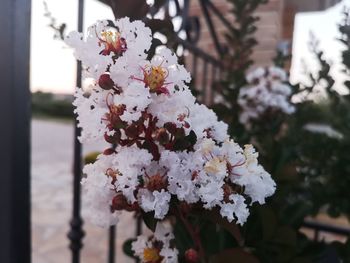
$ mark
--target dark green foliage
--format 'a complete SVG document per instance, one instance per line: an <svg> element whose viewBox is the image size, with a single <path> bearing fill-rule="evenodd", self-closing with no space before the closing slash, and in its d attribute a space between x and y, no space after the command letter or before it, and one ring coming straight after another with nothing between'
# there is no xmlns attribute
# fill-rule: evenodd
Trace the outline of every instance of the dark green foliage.
<svg viewBox="0 0 350 263"><path fill-rule="evenodd" d="M56 98L61 95L57 95L50 93L46 93L38 91L32 94L32 111L35 116L42 116L62 118L66 118L73 119L74 115L73 114L73 106L72 104L73 96L65 98Z"/></svg>
<svg viewBox="0 0 350 263"><path fill-rule="evenodd" d="M143 212L141 215L142 219L145 224L150 230L154 232L155 231L158 220L154 218L154 213L152 212L147 212L149 213Z"/></svg>
<svg viewBox="0 0 350 263"><path fill-rule="evenodd" d="M254 36L257 30L256 23L260 20L254 13L260 5L267 3L267 0L228 0L232 5L232 9L231 11L235 18L235 23L230 28L225 36L229 50L229 55L225 57L224 62L228 70L227 77L225 81L219 85L215 85L216 92L222 95L229 104L223 103L212 105L213 110L217 113L222 120L229 124L231 134L242 134L244 131L243 127L238 123L238 114L232 114L232 111L238 111L237 105L232 105L232 102L237 101L238 93L241 87L246 85L245 73L253 63L251 56L255 47L258 43Z"/></svg>
<svg viewBox="0 0 350 263"><path fill-rule="evenodd" d="M136 257L134 257L134 253L132 249L132 242L136 241L136 238L131 238L127 240L123 243L123 252L128 256L136 259Z"/></svg>
<svg viewBox="0 0 350 263"><path fill-rule="evenodd" d="M330 216L336 217L343 215L350 217L350 195L349 191L350 183L350 156L348 152L350 145L350 99L349 95L341 95L334 88L335 81L330 74L331 65L324 58L323 52L318 49L318 43L313 37L310 46L319 63L319 70L317 74L309 74L311 81L311 85L307 86L299 84L295 88L295 94L302 93L305 89L309 94L315 93L315 87L323 87L327 95L326 99L316 103L312 101L307 101L297 104L298 110L290 124L289 133L294 133L286 136L290 143L294 143L294 150L297 155L297 161L301 169L299 173L304 183L299 185L300 197L304 200L309 199L313 206L309 213L315 213L319 212L321 208L327 207L327 211ZM350 63L350 58L348 55L350 51L349 39L350 33L348 29L350 26L349 14L345 10L343 23L338 27L341 34L341 41L345 46L342 55L344 68L344 72L348 72ZM303 126L308 123L319 123L326 124L342 134L342 138L334 138L320 134L315 134L304 131ZM347 79L343 86L349 93L349 79ZM295 133L296 129L300 131L298 134Z"/></svg>

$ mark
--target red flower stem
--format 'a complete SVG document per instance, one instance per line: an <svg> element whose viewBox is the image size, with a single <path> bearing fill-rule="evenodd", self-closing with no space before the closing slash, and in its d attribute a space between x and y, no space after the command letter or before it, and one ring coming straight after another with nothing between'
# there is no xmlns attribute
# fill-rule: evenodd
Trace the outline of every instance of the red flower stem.
<svg viewBox="0 0 350 263"><path fill-rule="evenodd" d="M185 226L187 230L191 236L192 239L195 244L195 245L198 250L199 255L202 261L202 262L206 262L205 257L204 249L203 248L199 234L199 231L195 231L193 227L189 222L184 216L180 208L178 206L177 208L179 217L182 222Z"/></svg>

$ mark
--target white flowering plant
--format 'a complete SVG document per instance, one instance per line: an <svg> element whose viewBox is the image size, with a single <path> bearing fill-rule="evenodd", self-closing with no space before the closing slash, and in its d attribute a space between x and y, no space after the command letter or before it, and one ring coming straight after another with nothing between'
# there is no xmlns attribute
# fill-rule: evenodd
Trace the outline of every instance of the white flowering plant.
<svg viewBox="0 0 350 263"><path fill-rule="evenodd" d="M252 248L261 262L271 262L276 263L300 261L307 262L328 261L333 257L349 263L350 245L349 237L344 243L321 240L312 240L301 232L304 221L318 215L345 218L349 218L350 211L349 194L349 155L347 151L349 143L349 124L350 116L349 111L350 26L349 9L344 10L344 19L339 25L339 40L343 48L339 55L342 59L340 73L334 63L328 61L325 54L319 47L319 41L314 38L309 43L310 51L314 55L316 66L306 71L307 84L299 83L293 85L288 81L289 55L280 50L274 61L276 65L260 68L255 65L251 59L252 47L257 42L253 39L255 18L249 6L249 1L240 1L232 0L237 27L229 33L228 42L233 51L231 56L226 56L224 61L228 72L224 81L216 84L213 108L221 119L228 123L230 128L229 132L239 144L254 143L260 153L260 161L271 174L278 186L278 190L264 207L253 207L245 233L245 245ZM325 255L327 250L337 251L333 256ZM237 46L240 46L238 50L249 50L245 53L237 53ZM251 22L241 21L249 18ZM238 15L244 13L244 18ZM344 79L339 79L340 74ZM320 220L317 216L316 221Z"/></svg>
<svg viewBox="0 0 350 263"><path fill-rule="evenodd" d="M264 68L260 67L246 75L247 85L239 89L238 104L240 107L239 121L249 130L253 122L256 121L263 120L265 115L272 115L274 116L279 112L286 114L291 114L295 112L295 108L291 102L292 91L292 87L289 85L286 71L284 69L274 66Z"/></svg>
<svg viewBox="0 0 350 263"><path fill-rule="evenodd" d="M151 59L146 59L152 40L151 31L140 21L131 21L127 18L122 18L113 22L100 21L90 27L86 36L75 31L66 36L66 43L74 49L76 58L82 61L85 73L83 77L92 79L93 84L90 90L77 89L74 103L78 124L82 129L80 142L106 142L111 145L100 154L95 162L85 166L83 171L86 176L82 181L83 188L90 219L95 224L106 227L117 223L122 211L133 212L142 217L154 233L152 237L139 236L132 244L133 253L143 262L149 263L170 262L206 262L211 256L203 241L203 230L200 225L208 224L234 227L245 223L249 215L249 209L252 204L264 204L266 199L274 193L276 185L270 176L258 162L258 154L252 145L241 146L228 137L228 125L219 120L213 111L198 103L187 86L191 79L190 75L183 66L178 64L176 56L166 47L159 48ZM191 239L187 245L181 242L180 226Z"/></svg>

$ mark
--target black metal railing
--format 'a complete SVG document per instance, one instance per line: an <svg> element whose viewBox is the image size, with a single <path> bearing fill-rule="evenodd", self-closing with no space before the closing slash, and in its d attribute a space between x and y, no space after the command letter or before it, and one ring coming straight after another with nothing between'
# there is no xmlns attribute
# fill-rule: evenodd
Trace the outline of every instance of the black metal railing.
<svg viewBox="0 0 350 263"><path fill-rule="evenodd" d="M311 220L305 220L303 224L302 225L303 228L309 229L313 231L313 240L317 242L318 241L320 241L320 234L323 233L335 235L346 238L346 237L350 237L350 228L348 227L343 227L336 225L329 224Z"/></svg>
<svg viewBox="0 0 350 263"><path fill-rule="evenodd" d="M177 38L177 42L184 47L184 52L188 53L186 57L187 66L189 66L192 78L191 85L196 92L199 92L199 96L196 98L201 102L207 105L211 105L214 95L212 94L213 90L212 88L215 83L221 79L222 75L224 69L221 63L214 57L209 55L191 43L187 42L181 38Z"/></svg>
<svg viewBox="0 0 350 263"><path fill-rule="evenodd" d="M70 223L70 230L68 234L68 237L70 241L70 247L72 254L72 263L80 263L80 252L83 246L82 240L85 234L82 227L83 225L83 220L81 216L81 183L80 185L82 170L82 146L78 140L81 133L81 129L77 126L77 122L76 120L74 131L74 149L73 172L73 196L72 217ZM83 31L84 9L84 0L78 0L78 22L77 29L80 33ZM81 89L82 86L82 65L81 61L77 61L77 65L76 86Z"/></svg>
<svg viewBox="0 0 350 263"><path fill-rule="evenodd" d="M2 0L0 6L0 74L1 78L0 115L1 122L0 135L0 162L1 166L0 179L0 205L1 209L0 220L0 263L31 263L31 217L30 204L31 200L30 189L30 104L30 80L29 76L31 7L31 0Z"/></svg>

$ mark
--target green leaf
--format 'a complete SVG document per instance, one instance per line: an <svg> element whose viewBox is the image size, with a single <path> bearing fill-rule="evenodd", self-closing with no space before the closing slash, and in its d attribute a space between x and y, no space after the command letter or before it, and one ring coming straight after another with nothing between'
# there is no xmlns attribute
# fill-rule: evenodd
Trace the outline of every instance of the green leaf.
<svg viewBox="0 0 350 263"><path fill-rule="evenodd" d="M157 221L158 223L158 220L154 218L154 213L150 212L147 213L143 212L142 214L142 218L146 226L153 232L155 232Z"/></svg>
<svg viewBox="0 0 350 263"><path fill-rule="evenodd" d="M191 237L183 223L179 220L177 219L175 224L174 226L174 230L175 240L176 246L180 253L181 254L183 255L187 249L192 248L194 247L194 243Z"/></svg>
<svg viewBox="0 0 350 263"><path fill-rule="evenodd" d="M222 217L219 212L218 209L213 209L209 211L207 211L207 210L203 212L203 216L215 224L218 224L228 231L236 240L239 244L243 243L243 239L241 235L239 226L236 223L232 222L233 223L228 222L226 218L222 218Z"/></svg>
<svg viewBox="0 0 350 263"><path fill-rule="evenodd" d="M193 146L195 145L197 141L197 136L196 134L192 129L189 134L189 135L186 136L186 140L190 142L189 143Z"/></svg>
<svg viewBox="0 0 350 263"><path fill-rule="evenodd" d="M213 224L213 222L205 222L207 223L203 225L200 230L202 244L206 254L208 256L219 253L221 249L220 248L220 242L213 242L213 240L218 240L219 238L219 233L217 227L216 229L216 224Z"/></svg>
<svg viewBox="0 0 350 263"><path fill-rule="evenodd" d="M262 227L262 238L265 242L266 241L272 238L276 231L277 223L277 219L275 213L269 207L265 206L263 207L259 207L258 209Z"/></svg>
<svg viewBox="0 0 350 263"><path fill-rule="evenodd" d="M133 258L137 259L136 258L134 255L134 251L132 249L132 242L136 241L136 238L132 238L130 239L126 239L128 240L124 241L123 246L123 252L128 256L132 258Z"/></svg>

